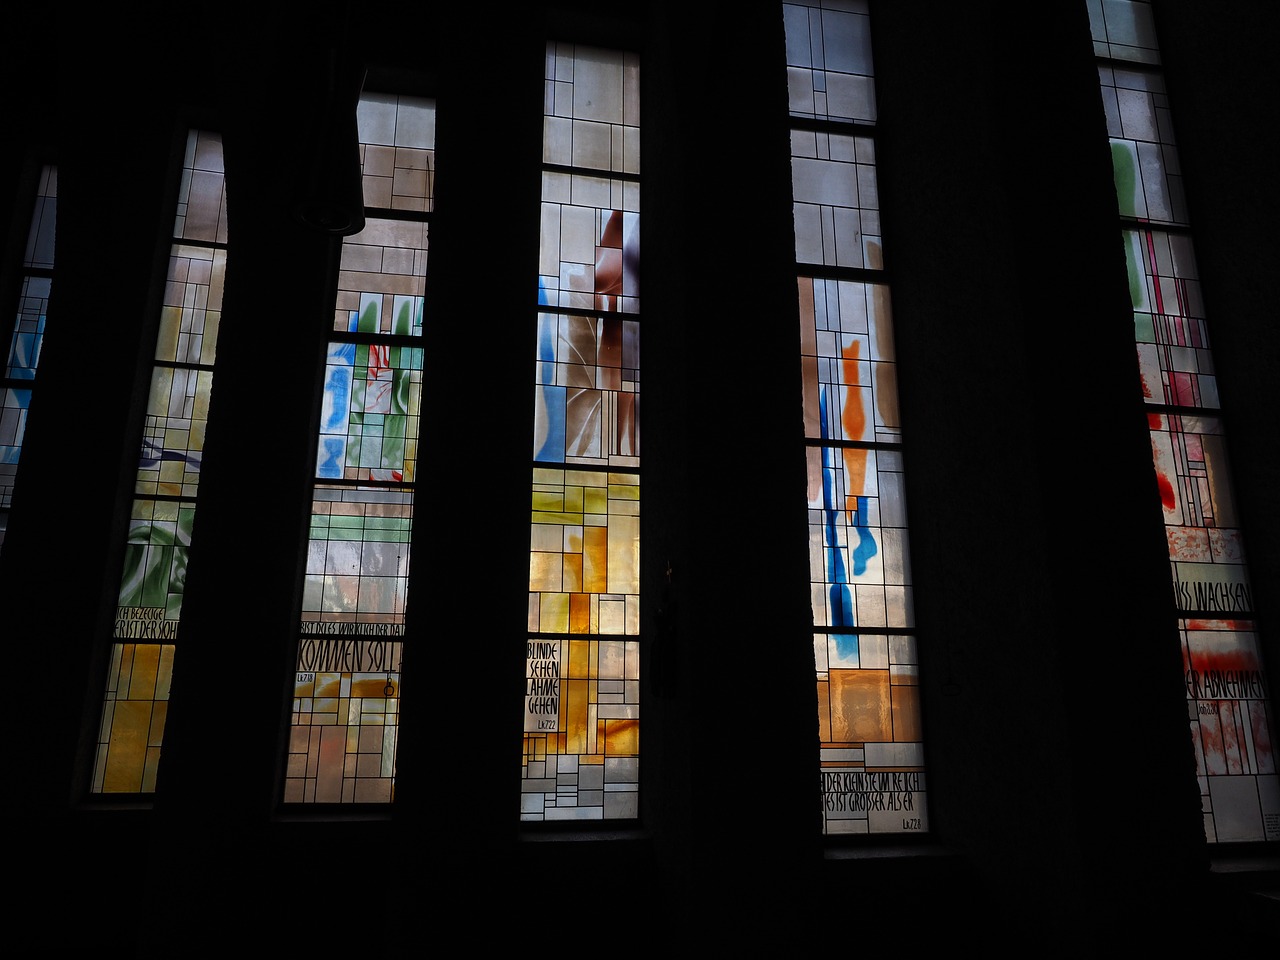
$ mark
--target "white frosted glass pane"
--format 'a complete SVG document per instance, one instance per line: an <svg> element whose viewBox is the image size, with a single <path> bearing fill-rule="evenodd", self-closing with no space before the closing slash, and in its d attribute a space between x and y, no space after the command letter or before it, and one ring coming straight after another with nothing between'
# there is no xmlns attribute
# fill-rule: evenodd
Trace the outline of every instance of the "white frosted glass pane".
<svg viewBox="0 0 1280 960"><path fill-rule="evenodd" d="M395 95L371 93L362 95L357 107L357 124L361 142L369 144L394 145L396 128L396 111L397 99Z"/></svg>

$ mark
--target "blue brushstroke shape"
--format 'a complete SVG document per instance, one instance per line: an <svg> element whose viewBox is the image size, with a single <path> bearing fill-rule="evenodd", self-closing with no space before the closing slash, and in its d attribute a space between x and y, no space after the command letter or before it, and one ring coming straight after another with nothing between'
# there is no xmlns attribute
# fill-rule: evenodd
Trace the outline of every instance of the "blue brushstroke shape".
<svg viewBox="0 0 1280 960"><path fill-rule="evenodd" d="M553 386L555 379L555 336L556 326L553 318L542 316L539 321L538 357L540 369L537 391L546 411L547 435L541 447L535 454L535 461L559 462L563 460L566 440L566 392L564 388Z"/></svg>
<svg viewBox="0 0 1280 960"><path fill-rule="evenodd" d="M873 535L865 520L867 512L867 498L863 496L857 496L857 511L853 519L859 535L859 544L853 552L854 575L859 576L866 572L867 563L879 551Z"/></svg>
<svg viewBox="0 0 1280 960"><path fill-rule="evenodd" d="M323 479L337 479L342 477L346 445L345 434L349 423L353 376L353 369L356 357L356 345L351 343L331 343L324 387L325 399L321 432L330 436L321 436L317 459L317 476Z"/></svg>
<svg viewBox="0 0 1280 960"><path fill-rule="evenodd" d="M355 360L356 344L336 344L331 347L330 360L324 391L328 394L329 415L321 430L332 432L342 428L347 421L350 403L352 378L352 368ZM335 363L347 364L341 367Z"/></svg>
<svg viewBox="0 0 1280 960"><path fill-rule="evenodd" d="M829 596L831 611L831 625L837 627L854 626L856 621L840 541L838 520L840 512L836 503L835 484L835 473L831 460L833 448L823 444L822 450L823 503L827 562L826 577L830 585ZM820 410L821 440L828 440L827 417L828 394L825 385L820 396Z"/></svg>
<svg viewBox="0 0 1280 960"><path fill-rule="evenodd" d="M320 455L317 470L317 476L324 479L340 479L342 475L342 466L345 444L341 438L326 437L322 438Z"/></svg>
<svg viewBox="0 0 1280 960"><path fill-rule="evenodd" d="M163 461L179 461L184 462L196 470L200 469L201 459L200 454L181 450L176 450L162 447L144 438L140 458L140 468L153 468Z"/></svg>

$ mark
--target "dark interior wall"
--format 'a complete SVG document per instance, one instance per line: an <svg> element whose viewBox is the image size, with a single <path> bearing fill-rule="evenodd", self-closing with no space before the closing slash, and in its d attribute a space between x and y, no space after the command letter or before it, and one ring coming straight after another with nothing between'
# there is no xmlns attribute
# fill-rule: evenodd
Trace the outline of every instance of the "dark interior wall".
<svg viewBox="0 0 1280 960"><path fill-rule="evenodd" d="M426 5L390 23L171 15L159 44L103 22L101 46L50 66L32 53L13 62L12 142L32 149L3 157L2 212L20 222L24 180L42 151L59 165L58 279L0 575L5 637L22 664L10 793L15 828L48 839L28 865L36 904L57 892L90 933L103 925L157 953L193 938L233 938L226 914L308 925L343 904L351 930L414 943L455 929L488 936L491 917L536 911L563 895L585 924L615 916L638 942L694 920L697 938L792 937L819 913L866 944L963 905L1008 933L1177 920L1188 898L1211 899L1165 554L1133 347L1103 123L1083 3L1038 4L1039 20L997 0L977 4L873 3L879 115L878 170L897 341L932 830L924 844L826 850L820 839L787 146L780 21L755 5L707 16L698 4L649 3L615 14L570 5L508 14ZM644 768L642 830L568 838L523 832L515 819L530 425L525 397L533 352L528 269L537 255L541 62L546 38L636 47L643 57L645 235ZM296 224L287 199L318 157L316 99L331 52L367 54L372 77L392 77L439 101L438 206L431 228L425 433L433 459L420 484L396 804L389 817L329 820L277 810L316 395L335 242ZM163 767L153 806L107 809L84 798L128 496L174 178L185 127L204 122L225 132L231 241L219 364ZM1278 352L1267 283L1275 261L1274 129L1257 121L1276 80L1265 52L1277 34L1270 6L1157 3L1259 612L1273 618L1280 521L1270 490L1276 457L1269 390ZM1251 917L1252 901L1209 899L1221 916ZM363 915L388 888L397 920ZM1280 674L1274 629L1266 636L1271 678ZM233 680L212 665L248 664Z"/></svg>

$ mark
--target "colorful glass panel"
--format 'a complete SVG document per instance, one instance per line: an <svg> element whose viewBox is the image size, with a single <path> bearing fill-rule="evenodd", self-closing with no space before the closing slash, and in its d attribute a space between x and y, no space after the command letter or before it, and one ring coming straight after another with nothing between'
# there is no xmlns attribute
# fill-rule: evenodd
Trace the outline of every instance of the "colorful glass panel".
<svg viewBox="0 0 1280 960"><path fill-rule="evenodd" d="M808 487L811 600L820 733L820 772L826 835L927 832L923 741L905 503L889 286L875 278L883 268L874 138L875 98L867 3L829 1L783 4L792 117L824 121L822 129L792 128L792 173ZM835 268L836 276L824 279L804 275L807 264Z"/></svg>
<svg viewBox="0 0 1280 960"><path fill-rule="evenodd" d="M366 217L364 230L343 240L337 281L336 312L325 365L284 794L285 803L388 803L393 801L400 687L417 463L423 363L422 332L429 212L433 209L435 110L433 101L411 96L365 93L357 109Z"/></svg>
<svg viewBox="0 0 1280 960"><path fill-rule="evenodd" d="M554 307L638 313L639 254L639 183L594 176L545 172L543 182L539 303Z"/></svg>
<svg viewBox="0 0 1280 960"><path fill-rule="evenodd" d="M187 141L155 351L116 612L110 674L105 695L91 790L104 793L152 791L160 752L189 555L192 543L205 431L212 390L226 263L226 200L221 138L207 131L191 131Z"/></svg>
<svg viewBox="0 0 1280 960"><path fill-rule="evenodd" d="M1189 619L1179 619L1192 737L1210 840L1219 842L1252 841L1276 838L1280 788L1278 784L1272 709L1255 624L1249 619ZM1193 595L1191 603L1206 602ZM1236 606L1229 598L1223 606ZM1218 604L1210 599L1209 609Z"/></svg>
<svg viewBox="0 0 1280 960"><path fill-rule="evenodd" d="M639 323L618 317L544 313L539 315L534 459L540 461L626 466L638 466L639 444Z"/></svg>
<svg viewBox="0 0 1280 960"><path fill-rule="evenodd" d="M1143 395L1152 410L1148 417L1157 484L1164 516L1176 608L1181 635L1189 713L1206 833L1209 842L1280 840L1280 779L1274 753L1274 716L1252 615L1254 610L1243 539L1236 513L1209 330L1183 193L1169 104L1161 74L1151 5L1145 0L1088 0L1095 52L1112 60L1099 66L1100 89L1108 124Z"/></svg>
<svg viewBox="0 0 1280 960"><path fill-rule="evenodd" d="M538 305L558 310L538 312L532 498L521 819L538 821L635 818L638 814L639 764L640 549L639 406L639 154L638 59L632 54L552 43L548 46L544 127L544 160Z"/></svg>

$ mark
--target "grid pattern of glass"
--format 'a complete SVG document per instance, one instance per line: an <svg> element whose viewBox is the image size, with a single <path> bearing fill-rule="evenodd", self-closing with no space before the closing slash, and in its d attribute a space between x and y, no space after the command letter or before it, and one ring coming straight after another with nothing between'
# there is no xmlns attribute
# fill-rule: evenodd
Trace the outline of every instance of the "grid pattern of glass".
<svg viewBox="0 0 1280 960"><path fill-rule="evenodd" d="M529 593L521 818L533 821L636 818L638 811L639 715L639 64L635 55L552 42L547 49L542 208L538 305L555 309L538 313Z"/></svg>
<svg viewBox="0 0 1280 960"><path fill-rule="evenodd" d="M298 646L284 801L290 803L388 803L393 801L400 683L418 447L423 361L421 344L429 214L433 207L435 102L415 97L365 93L357 109L366 215L365 229L343 241L337 284L335 319L324 374L314 487Z"/></svg>
<svg viewBox="0 0 1280 960"><path fill-rule="evenodd" d="M435 106L432 101L371 92L363 95L358 103L357 116L364 202L367 207L429 213L433 209L434 181Z"/></svg>
<svg viewBox="0 0 1280 960"><path fill-rule="evenodd" d="M205 131L190 131L187 142L155 352L113 636L116 640L112 650L91 789L102 793L144 793L153 791L161 747L188 560L191 545L205 431L211 394L226 263L227 215L221 136Z"/></svg>
<svg viewBox="0 0 1280 960"><path fill-rule="evenodd" d="M824 131L792 130L793 209L797 246L797 258L802 262L822 265L874 269L882 269L878 199L875 176L874 142L871 138L841 135Z"/></svg>
<svg viewBox="0 0 1280 960"><path fill-rule="evenodd" d="M819 705L820 761L825 833L832 835L924 833L928 830L921 716L911 586L890 297L883 277L875 161L875 98L867 3L856 0L816 0L783 4L792 123L792 174L803 371L802 384L808 475L813 640ZM807 274L816 267L829 268L824 279Z"/></svg>
<svg viewBox="0 0 1280 960"><path fill-rule="evenodd" d="M1164 513L1183 653L1190 728L1196 756L1207 838L1212 842L1280 840L1280 781L1275 758L1275 728L1256 632L1244 546L1233 501L1223 422L1218 410L1218 389L1168 103L1161 73L1151 4L1145 0L1088 0L1095 52L1107 61L1099 65L1100 87L1108 124L1119 209L1122 220L1142 387L1147 401L1154 463Z"/></svg>
<svg viewBox="0 0 1280 960"><path fill-rule="evenodd" d="M21 265L21 288L0 389L0 548L2 548L32 392L43 337L52 282L57 192L57 172L55 166L45 166L41 171L34 201L30 227Z"/></svg>
<svg viewBox="0 0 1280 960"><path fill-rule="evenodd" d="M639 393L639 322L618 317L542 313L538 321L537 401L535 412L534 459L540 461L629 467L638 465L639 439L638 401Z"/></svg>

